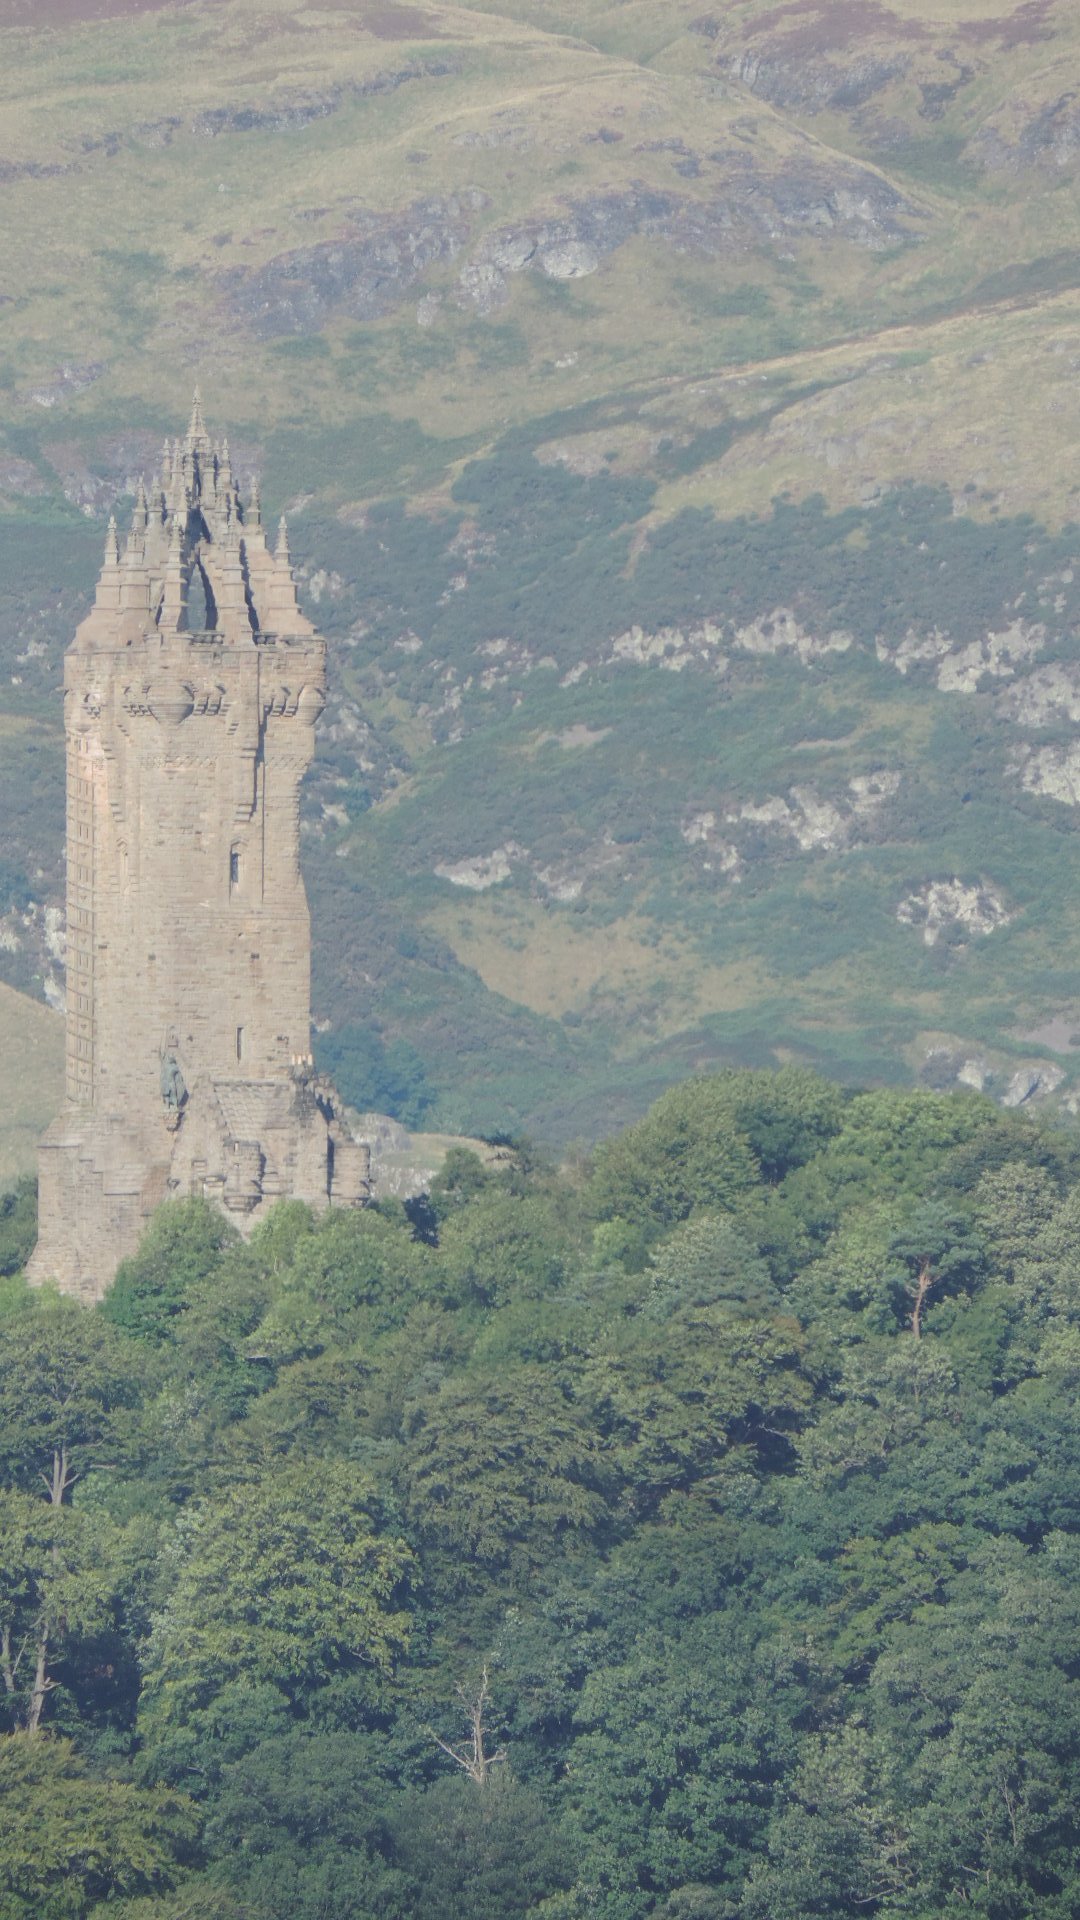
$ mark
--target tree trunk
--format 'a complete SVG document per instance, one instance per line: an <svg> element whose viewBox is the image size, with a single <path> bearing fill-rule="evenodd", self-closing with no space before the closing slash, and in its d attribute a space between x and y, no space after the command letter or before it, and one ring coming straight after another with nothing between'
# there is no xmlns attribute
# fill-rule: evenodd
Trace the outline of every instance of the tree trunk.
<svg viewBox="0 0 1080 1920"><path fill-rule="evenodd" d="M926 1298L935 1281L935 1277L929 1260L924 1260L920 1265L911 1320L912 1331L916 1339L921 1339L921 1318Z"/></svg>
<svg viewBox="0 0 1080 1920"><path fill-rule="evenodd" d="M38 1638L34 1682L29 1695L26 1729L31 1736L35 1736L39 1730L47 1694L53 1685L47 1675L48 1638L46 1630L42 1628Z"/></svg>
<svg viewBox="0 0 1080 1920"><path fill-rule="evenodd" d="M61 1506L72 1477L70 1472L67 1447L63 1444L60 1448L54 1449L52 1479L48 1483L50 1504L54 1507Z"/></svg>
<svg viewBox="0 0 1080 1920"><path fill-rule="evenodd" d="M437 1744L468 1776L479 1788L487 1785L492 1767L506 1760L506 1750L501 1748L490 1755L487 1751L484 1718L489 1698L489 1673L486 1664L482 1672L480 1689L475 1699L470 1701L464 1688L459 1686L457 1690L466 1714L471 1736L469 1747L456 1747L445 1741L432 1728L427 1729Z"/></svg>

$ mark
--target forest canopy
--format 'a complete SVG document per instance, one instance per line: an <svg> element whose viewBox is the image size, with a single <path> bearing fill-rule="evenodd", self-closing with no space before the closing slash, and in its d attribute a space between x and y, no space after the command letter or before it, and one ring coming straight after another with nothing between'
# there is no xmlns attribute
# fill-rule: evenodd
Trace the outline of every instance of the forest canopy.
<svg viewBox="0 0 1080 1920"><path fill-rule="evenodd" d="M801 1068L692 1079L586 1161L557 1167L520 1142L489 1164L456 1148L425 1200L321 1216L284 1202L247 1243L200 1201L166 1205L100 1307L84 1309L23 1283L29 1194L0 1207L0 1793L0 1920L814 1920L853 1915L1065 1920L1080 1908L1080 1144L976 1095L841 1090Z"/></svg>

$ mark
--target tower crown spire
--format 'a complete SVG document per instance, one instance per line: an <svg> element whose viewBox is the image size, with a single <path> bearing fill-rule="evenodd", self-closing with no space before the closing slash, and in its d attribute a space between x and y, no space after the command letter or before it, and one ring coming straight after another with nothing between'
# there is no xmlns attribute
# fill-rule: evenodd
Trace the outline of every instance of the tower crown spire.
<svg viewBox="0 0 1080 1920"><path fill-rule="evenodd" d="M200 386L196 384L193 394L192 408L187 437L190 445L206 439L206 430L202 410L202 399Z"/></svg>

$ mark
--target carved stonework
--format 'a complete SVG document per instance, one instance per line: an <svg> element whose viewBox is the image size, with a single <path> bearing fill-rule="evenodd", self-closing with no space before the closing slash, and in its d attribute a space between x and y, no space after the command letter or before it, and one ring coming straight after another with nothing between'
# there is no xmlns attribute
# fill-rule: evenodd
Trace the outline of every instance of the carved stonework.
<svg viewBox="0 0 1080 1920"><path fill-rule="evenodd" d="M67 1098L40 1151L40 1238L29 1273L89 1300L100 1296L163 1196L196 1193L212 1197L246 1233L278 1196L300 1197L315 1206L364 1204L369 1194L368 1149L350 1138L335 1091L310 1070L310 924L299 864L299 784L313 752L314 725L324 705L325 645L299 609L284 522L271 549L254 495L245 509L226 452L207 435L197 399L187 437L165 447L161 472L139 498L123 552L112 522L94 606L66 658L68 919ZM188 630L188 602L200 608L198 631Z"/></svg>

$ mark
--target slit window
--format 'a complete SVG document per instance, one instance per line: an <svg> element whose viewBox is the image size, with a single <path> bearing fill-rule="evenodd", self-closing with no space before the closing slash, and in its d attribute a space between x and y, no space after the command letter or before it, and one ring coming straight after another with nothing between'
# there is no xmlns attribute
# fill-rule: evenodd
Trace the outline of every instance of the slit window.
<svg viewBox="0 0 1080 1920"><path fill-rule="evenodd" d="M229 862L229 872L230 884L233 888L239 885L240 877L240 851L235 848L230 851Z"/></svg>
<svg viewBox="0 0 1080 1920"><path fill-rule="evenodd" d="M236 1058L239 1063L243 1058L244 1038L244 1030L242 1026L238 1026L236 1030Z"/></svg>

